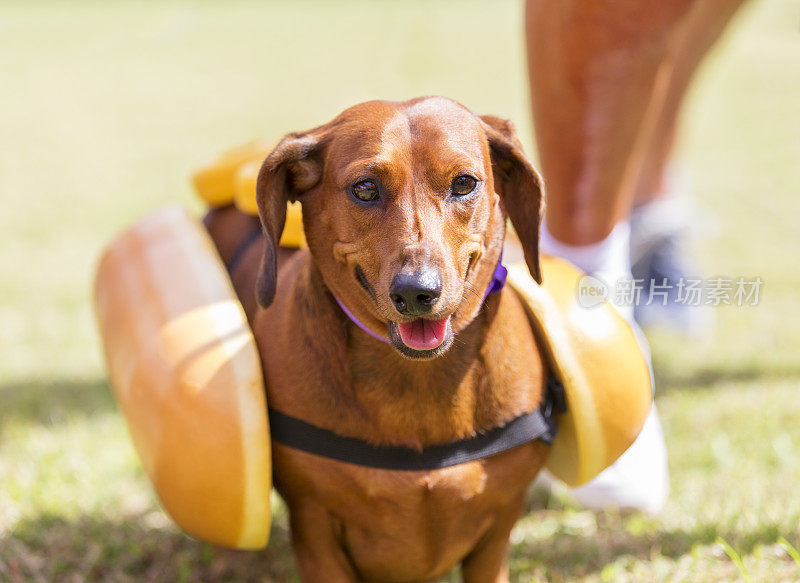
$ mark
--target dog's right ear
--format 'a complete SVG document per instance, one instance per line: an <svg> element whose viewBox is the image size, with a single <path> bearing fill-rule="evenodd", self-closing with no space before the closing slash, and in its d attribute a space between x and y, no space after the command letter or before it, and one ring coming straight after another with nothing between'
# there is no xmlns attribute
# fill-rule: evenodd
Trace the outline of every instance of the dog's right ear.
<svg viewBox="0 0 800 583"><path fill-rule="evenodd" d="M264 308L268 307L274 299L277 283L277 250L286 219L286 207L288 201L295 201L298 196L316 186L320 180L322 173L321 147L323 142L321 128L316 128L307 132L287 134L262 164L257 180L256 197L259 215L266 240L262 262L259 272L256 287L256 296L259 304Z"/></svg>

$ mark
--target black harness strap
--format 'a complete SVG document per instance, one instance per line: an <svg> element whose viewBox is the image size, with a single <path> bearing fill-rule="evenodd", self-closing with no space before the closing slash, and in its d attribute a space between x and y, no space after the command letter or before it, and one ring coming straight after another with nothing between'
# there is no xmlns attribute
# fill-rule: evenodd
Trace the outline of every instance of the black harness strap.
<svg viewBox="0 0 800 583"><path fill-rule="evenodd" d="M262 234L262 228L259 226L250 233L237 247L227 265L228 274L233 274L234 271L243 258L245 253L253 243L261 238Z"/></svg>
<svg viewBox="0 0 800 583"><path fill-rule="evenodd" d="M440 469L492 456L537 439L551 445L557 431L557 424L553 414L565 411L564 389L560 382L552 376L548 380L544 401L539 409L515 418L505 425L475 436L447 444L430 446L420 451L401 446L375 446L362 439L341 436L270 408L269 412L270 432L273 441L316 455L357 465L381 469L413 471Z"/></svg>

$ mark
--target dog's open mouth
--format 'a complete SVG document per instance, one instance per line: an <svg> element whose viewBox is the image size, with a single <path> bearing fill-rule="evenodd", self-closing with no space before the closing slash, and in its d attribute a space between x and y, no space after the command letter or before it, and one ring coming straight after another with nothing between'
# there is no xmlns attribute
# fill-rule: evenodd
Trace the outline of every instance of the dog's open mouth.
<svg viewBox="0 0 800 583"><path fill-rule="evenodd" d="M449 316L441 319L434 319L418 318L409 322L390 322L390 338L397 349L407 356L415 358L433 357L447 349L452 339L451 320Z"/></svg>
<svg viewBox="0 0 800 583"><path fill-rule="evenodd" d="M415 350L433 350L439 347L444 341L447 330L449 319L450 317L436 320L431 320L420 318L410 322L397 324L398 332L402 341L406 346Z"/></svg>

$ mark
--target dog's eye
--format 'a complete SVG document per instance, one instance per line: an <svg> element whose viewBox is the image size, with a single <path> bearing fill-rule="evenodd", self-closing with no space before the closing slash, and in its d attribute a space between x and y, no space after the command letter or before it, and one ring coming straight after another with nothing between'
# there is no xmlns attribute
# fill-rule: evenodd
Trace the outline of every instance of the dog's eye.
<svg viewBox="0 0 800 583"><path fill-rule="evenodd" d="M363 180L356 183L351 187L351 191L354 196L361 201L368 202L376 200L379 196L379 191L377 186L372 180Z"/></svg>
<svg viewBox="0 0 800 583"><path fill-rule="evenodd" d="M472 192L475 188L477 184L477 180L469 175L460 175L455 178L452 183L451 188L453 195L458 196L464 196Z"/></svg>

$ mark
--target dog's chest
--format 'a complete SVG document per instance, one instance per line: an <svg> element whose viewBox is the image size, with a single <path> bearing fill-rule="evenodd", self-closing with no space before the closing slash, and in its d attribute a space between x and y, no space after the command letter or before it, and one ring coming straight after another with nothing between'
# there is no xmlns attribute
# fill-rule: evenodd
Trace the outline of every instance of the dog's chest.
<svg viewBox="0 0 800 583"><path fill-rule="evenodd" d="M463 503L474 499L485 492L488 480L487 471L483 463L474 462L427 472L406 472L398 471L361 473L353 477L359 484L364 500L402 499L411 505L441 502L445 500Z"/></svg>
<svg viewBox="0 0 800 583"><path fill-rule="evenodd" d="M533 442L487 458L431 471L410 471L370 468L311 455L276 444L274 448L275 476L288 498L310 497L321 503L346 522L355 522L368 529L393 530L397 524L440 524L443 517L460 522L457 517L472 513L470 521L481 514L505 505L525 491L537 472L546 454L546 446L538 442Z"/></svg>
<svg viewBox="0 0 800 583"><path fill-rule="evenodd" d="M439 574L463 558L502 517L518 514L528 486L535 476L546 454L546 447L539 443L530 443L492 457L432 471L400 471L368 468L321 458L279 446L275 448L275 475L292 512L304 515L303 507L323 508L336 528L340 542L362 573L372 573L371 580L388 580L388 574L404 573L406 580L423 580ZM315 522L308 528L319 528Z"/></svg>

